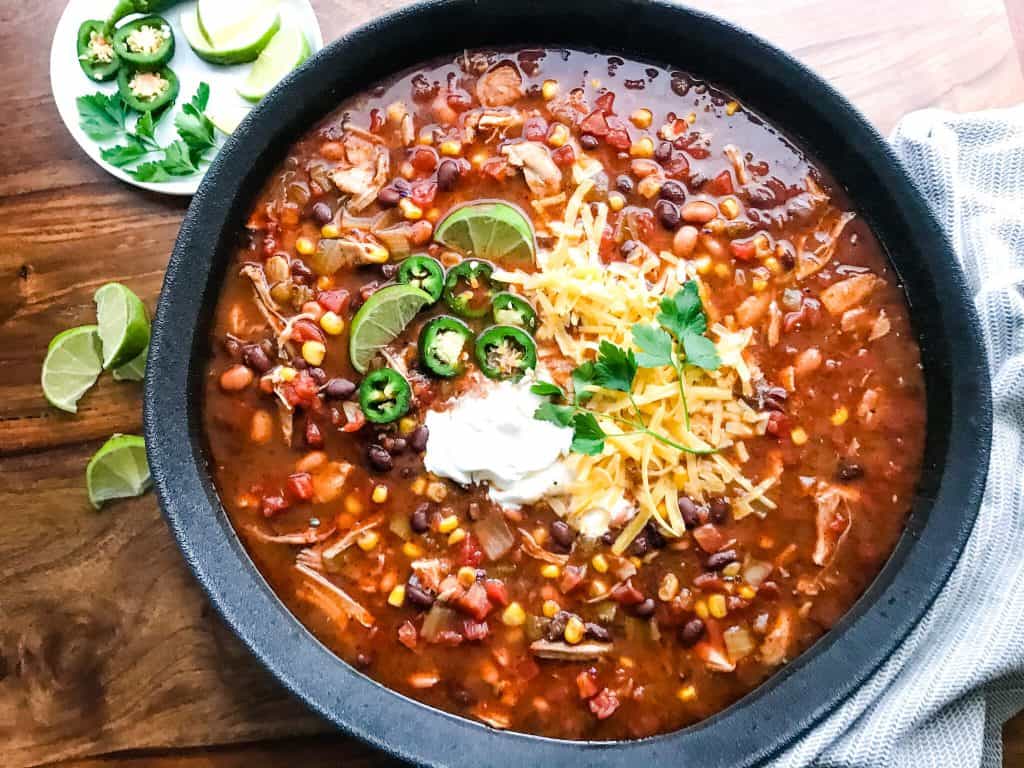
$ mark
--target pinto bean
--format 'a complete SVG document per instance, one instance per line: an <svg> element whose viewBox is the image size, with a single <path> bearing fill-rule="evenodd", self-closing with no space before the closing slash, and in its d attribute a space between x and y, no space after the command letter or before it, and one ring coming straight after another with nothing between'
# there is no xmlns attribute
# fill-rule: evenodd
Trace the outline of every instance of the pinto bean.
<svg viewBox="0 0 1024 768"><path fill-rule="evenodd" d="M238 392L248 387L254 381L254 375L252 370L246 366L241 364L235 364L228 368L221 374L219 382L221 389L227 392Z"/></svg>
<svg viewBox="0 0 1024 768"><path fill-rule="evenodd" d="M695 224L705 224L713 219L717 214L717 210L714 205L706 201L699 200L695 200L686 203L681 210L682 219L688 223Z"/></svg>

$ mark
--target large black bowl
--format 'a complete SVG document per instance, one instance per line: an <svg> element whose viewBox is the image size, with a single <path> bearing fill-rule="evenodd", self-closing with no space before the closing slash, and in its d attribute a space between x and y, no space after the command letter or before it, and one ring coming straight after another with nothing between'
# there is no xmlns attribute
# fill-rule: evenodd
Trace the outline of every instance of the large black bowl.
<svg viewBox="0 0 1024 768"><path fill-rule="evenodd" d="M428 765L584 765L659 764L717 766L754 764L778 752L840 703L893 652L941 590L972 528L984 486L991 431L991 402L978 321L951 248L910 179L881 138L845 99L796 61L752 35L706 15L663 2L639 0L593 0L585 5L547 0L435 0L382 17L334 42L265 98L216 158L190 207L169 264L154 326L145 389L145 428L148 453L160 503L189 565L229 625L282 683L330 721L391 754ZM231 249L255 193L292 141L341 101L394 72L468 47L550 44L598 50L681 68L720 84L792 136L832 171L883 242L905 284L922 352L928 397L928 430L924 471L905 532L888 564L854 609L814 647L754 692L712 719L675 733L632 742L569 742L499 731L432 709L388 690L341 662L297 622L260 576L231 527L210 479L199 415L211 317Z"/></svg>

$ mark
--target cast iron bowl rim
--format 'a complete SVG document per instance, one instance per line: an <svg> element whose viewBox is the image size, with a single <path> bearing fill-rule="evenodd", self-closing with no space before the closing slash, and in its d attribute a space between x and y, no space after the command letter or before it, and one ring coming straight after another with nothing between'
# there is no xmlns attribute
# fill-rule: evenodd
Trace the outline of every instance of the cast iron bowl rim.
<svg viewBox="0 0 1024 768"><path fill-rule="evenodd" d="M160 505L192 571L223 618L260 661L293 693L342 729L395 756L425 765L523 765L583 757L590 766L614 765L623 759L682 762L688 757L702 765L750 765L774 756L845 700L882 663L921 618L947 580L970 535L984 488L991 433L991 396L979 321L949 242L888 145L844 98L800 63L755 36L715 17L663 1L609 0L588 5L589 14L644 13L675 23L692 23L729 38L792 89L805 89L835 111L835 129L861 151L881 185L895 197L921 264L931 269L943 333L959 353L955 366L947 360L952 431L938 489L922 527L905 532L889 564L856 607L824 638L751 694L716 716L683 730L641 740L612 742L567 741L497 730L423 705L386 688L341 662L293 617L260 575L232 529L209 478L195 394L200 390L205 349L203 308L220 287L210 279L228 250L226 230L239 224L230 207L259 158L247 151L247 140L265 141L268 149L297 137L276 128L297 105L314 103L332 67L346 64L347 48L375 40L431 14L519 13L523 22L550 15L542 0L520 0L514 12L497 0L431 0L376 19L338 39L272 91L243 123L213 162L188 211L169 263L154 324L145 384L144 419L147 450ZM595 45L645 59L643 45ZM483 47L491 41L459 39L464 44ZM451 46L427 42L435 51L438 56Z"/></svg>

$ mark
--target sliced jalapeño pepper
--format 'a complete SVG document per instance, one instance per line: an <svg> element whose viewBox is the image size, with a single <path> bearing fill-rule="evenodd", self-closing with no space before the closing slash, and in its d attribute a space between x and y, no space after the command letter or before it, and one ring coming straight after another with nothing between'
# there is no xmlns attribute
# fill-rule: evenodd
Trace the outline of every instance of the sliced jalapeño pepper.
<svg viewBox="0 0 1024 768"><path fill-rule="evenodd" d="M368 421L381 424L394 421L409 411L411 400L411 389L407 380L393 368L382 368L370 372L362 381L359 390L359 402L362 411Z"/></svg>
<svg viewBox="0 0 1024 768"><path fill-rule="evenodd" d="M475 344L475 355L481 370L487 377L494 379L520 379L526 371L535 367L537 359L536 345L532 337L522 329L514 326L498 325L484 330L477 338Z"/></svg>
<svg viewBox="0 0 1024 768"><path fill-rule="evenodd" d="M79 28L77 40L77 51L79 63L84 73L92 80L98 82L105 82L114 79L121 64L110 37L104 31L105 23L100 20L86 20Z"/></svg>
<svg viewBox="0 0 1024 768"><path fill-rule="evenodd" d="M159 16L149 16L128 22L117 30L113 37L113 47L118 56L131 67L138 70L151 71L159 69L173 56L175 44L173 33L168 22Z"/></svg>
<svg viewBox="0 0 1024 768"><path fill-rule="evenodd" d="M431 296L434 303L441 298L444 289L445 279L444 269L438 261L428 256L420 254L411 256L404 260L399 267L396 280L400 283L409 284L419 288Z"/></svg>
<svg viewBox="0 0 1024 768"><path fill-rule="evenodd" d="M464 317L475 318L483 317L490 309L492 296L498 284L492 280L493 266L488 262L477 259L468 259L452 267L446 275L443 294L446 302L453 312Z"/></svg>
<svg viewBox="0 0 1024 768"><path fill-rule="evenodd" d="M150 14L160 12L175 4L178 0L120 0L105 23L108 33L112 33L117 22L130 14Z"/></svg>
<svg viewBox="0 0 1024 768"><path fill-rule="evenodd" d="M422 364L432 373L438 376L450 378L459 374L463 369L463 355L473 336L471 329L462 321L450 316L443 315L432 318L424 325L419 338L419 353Z"/></svg>
<svg viewBox="0 0 1024 768"><path fill-rule="evenodd" d="M153 112L172 104L177 97L180 88L178 78L168 66L152 72L139 71L124 65L118 73L118 91L131 109L140 112Z"/></svg>
<svg viewBox="0 0 1024 768"><path fill-rule="evenodd" d="M492 316L497 325L510 325L520 327L532 333L536 330L537 322L537 314L532 305L525 299L515 294L508 292L500 292L494 295L492 302Z"/></svg>

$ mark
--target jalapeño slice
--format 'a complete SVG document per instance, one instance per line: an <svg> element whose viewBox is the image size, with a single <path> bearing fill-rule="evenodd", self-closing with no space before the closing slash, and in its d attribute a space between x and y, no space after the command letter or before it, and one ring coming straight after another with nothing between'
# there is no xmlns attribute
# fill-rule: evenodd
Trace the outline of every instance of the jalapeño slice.
<svg viewBox="0 0 1024 768"><path fill-rule="evenodd" d="M410 256L401 263L397 273L397 282L412 285L422 290L430 296L433 302L439 301L443 293L445 280L444 269L438 261L428 256L420 254Z"/></svg>
<svg viewBox="0 0 1024 768"><path fill-rule="evenodd" d="M392 368L382 368L370 372L363 380L359 389L359 401L361 409L368 421L380 424L393 422L409 411L411 400L411 389L407 380Z"/></svg>
<svg viewBox="0 0 1024 768"><path fill-rule="evenodd" d="M495 323L499 325L510 325L520 327L532 333L536 330L537 322L537 313L531 304L523 298L510 292L500 292L494 295L492 302L492 315Z"/></svg>
<svg viewBox="0 0 1024 768"><path fill-rule="evenodd" d="M141 71L125 66L119 70L117 80L118 90L129 107L138 112L154 112L173 103L177 97L180 87L178 78L168 66L152 72Z"/></svg>
<svg viewBox="0 0 1024 768"><path fill-rule="evenodd" d="M111 38L104 32L105 22L100 20L87 20L79 27L77 39L77 51L79 63L84 73L92 80L98 82L105 82L113 79L116 75L121 63L115 51Z"/></svg>
<svg viewBox="0 0 1024 768"><path fill-rule="evenodd" d="M478 364L485 375L492 379L506 379L519 380L526 371L535 367L537 359L536 345L532 337L522 329L514 326L498 325L484 330L477 338L475 344L475 353Z"/></svg>
<svg viewBox="0 0 1024 768"><path fill-rule="evenodd" d="M499 284L492 281L493 265L486 261L470 258L449 269L445 279L443 297L453 312L464 317L479 318L487 314L491 306L492 297Z"/></svg>
<svg viewBox="0 0 1024 768"><path fill-rule="evenodd" d="M161 68L173 55L175 46L173 33L168 22L162 18L154 15L134 20L117 29L113 37L113 47L119 57L130 66L138 70L151 71Z"/></svg>
<svg viewBox="0 0 1024 768"><path fill-rule="evenodd" d="M463 371L463 355L473 336L471 329L462 321L454 317L443 315L431 319L424 325L419 338L419 353L421 362L433 375L450 378L457 375Z"/></svg>

